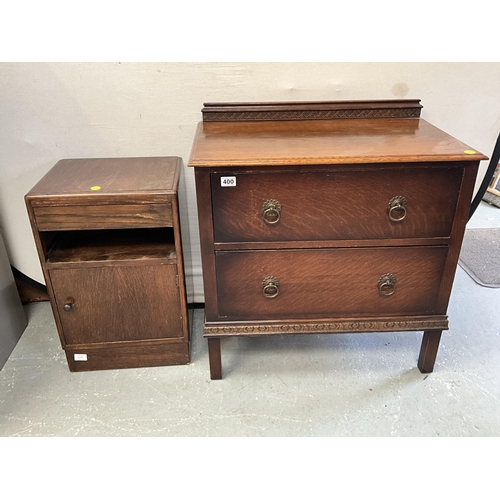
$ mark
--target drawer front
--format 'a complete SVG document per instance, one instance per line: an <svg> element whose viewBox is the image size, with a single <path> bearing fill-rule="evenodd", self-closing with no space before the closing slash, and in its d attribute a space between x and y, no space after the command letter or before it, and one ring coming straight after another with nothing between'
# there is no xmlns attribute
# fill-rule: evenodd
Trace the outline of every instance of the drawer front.
<svg viewBox="0 0 500 500"><path fill-rule="evenodd" d="M35 220L39 231L86 229L103 229L172 226L173 222L171 203L162 204L140 204L118 205L86 205L34 207Z"/></svg>
<svg viewBox="0 0 500 500"><path fill-rule="evenodd" d="M176 284L177 273L175 264L163 266L140 266L86 267L70 269L54 269L49 272L57 309L67 344L83 344L182 337L180 301L178 288Z"/></svg>
<svg viewBox="0 0 500 500"><path fill-rule="evenodd" d="M240 251L216 252L217 292L219 317L236 320L297 319L389 315L433 314L447 252L447 247L422 247L338 249L263 251ZM271 278L278 279L278 285Z"/></svg>
<svg viewBox="0 0 500 500"><path fill-rule="evenodd" d="M212 183L214 235L217 242L364 239L446 237L450 234L463 172L461 168L434 168L383 169L379 170L299 173L255 173L239 174L228 182L220 179L229 174L212 174Z"/></svg>

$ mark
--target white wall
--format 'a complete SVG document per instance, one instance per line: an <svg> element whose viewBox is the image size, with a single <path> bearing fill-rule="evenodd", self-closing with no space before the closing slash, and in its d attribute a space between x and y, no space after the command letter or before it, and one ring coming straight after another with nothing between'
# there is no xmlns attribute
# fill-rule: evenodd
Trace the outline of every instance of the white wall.
<svg viewBox="0 0 500 500"><path fill-rule="evenodd" d="M204 102L225 101L261 101L420 98L423 104L422 117L489 157L500 130L500 63L0 63L0 226L12 265L38 282L43 280L27 216L23 197L40 178L61 158L178 155L187 163L197 122L201 120L201 107ZM193 171L185 167L183 183L181 187L181 222L185 239L184 247L187 273L190 301L203 301L201 269ZM482 162L476 189L482 178L488 162Z"/></svg>

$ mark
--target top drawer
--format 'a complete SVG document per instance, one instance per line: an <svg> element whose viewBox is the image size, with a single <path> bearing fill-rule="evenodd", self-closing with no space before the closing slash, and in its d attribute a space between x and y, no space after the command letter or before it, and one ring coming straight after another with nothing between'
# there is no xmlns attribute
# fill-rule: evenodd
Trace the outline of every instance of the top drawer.
<svg viewBox="0 0 500 500"><path fill-rule="evenodd" d="M266 172L256 173L239 173L228 182L220 178L233 175L216 173L211 175L215 242L370 239L446 237L450 234L464 168L454 167L409 167L362 170L285 173Z"/></svg>
<svg viewBox="0 0 500 500"><path fill-rule="evenodd" d="M34 217L39 231L48 231L90 229L140 228L172 226L173 222L171 203L153 204L80 205L66 206L41 206L33 207Z"/></svg>

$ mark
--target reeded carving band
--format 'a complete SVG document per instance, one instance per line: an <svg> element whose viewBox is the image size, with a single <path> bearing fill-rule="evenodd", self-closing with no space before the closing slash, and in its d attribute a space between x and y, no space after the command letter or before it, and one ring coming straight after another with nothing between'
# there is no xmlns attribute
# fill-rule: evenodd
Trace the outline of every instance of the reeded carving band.
<svg viewBox="0 0 500 500"><path fill-rule="evenodd" d="M264 335L303 334L354 333L414 331L435 330L448 330L448 321L446 316L435 316L433 317L415 317L402 320L379 319L355 321L349 320L334 322L308 323L239 324L237 325L229 323L225 325L219 324L205 324L204 331L204 337L251 335L257 336Z"/></svg>

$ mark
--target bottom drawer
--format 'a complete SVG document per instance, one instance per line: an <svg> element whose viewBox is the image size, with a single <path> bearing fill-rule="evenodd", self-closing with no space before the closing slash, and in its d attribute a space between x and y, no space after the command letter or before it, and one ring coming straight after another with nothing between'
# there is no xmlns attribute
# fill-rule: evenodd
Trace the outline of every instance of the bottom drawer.
<svg viewBox="0 0 500 500"><path fill-rule="evenodd" d="M260 251L238 251L216 252L217 292L219 317L238 320L255 320L348 317L352 315L370 316L400 314L434 314L436 301L448 248L442 247L422 247L378 248Z"/></svg>

